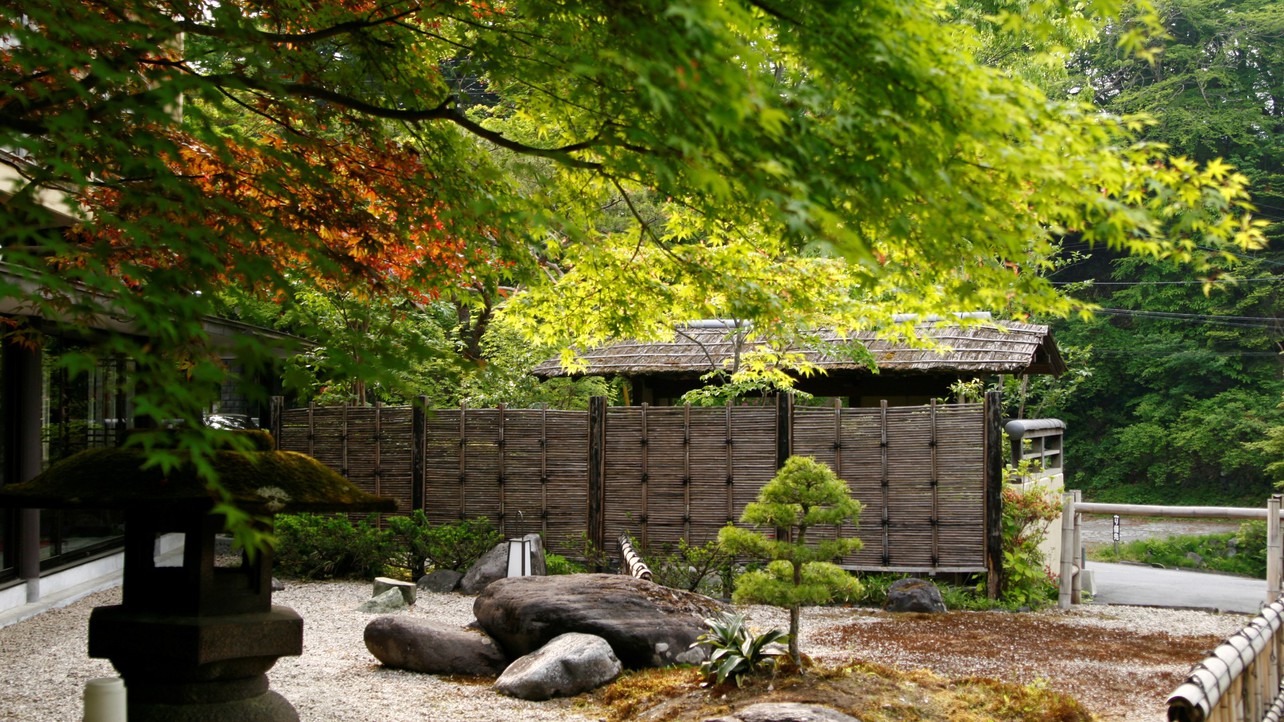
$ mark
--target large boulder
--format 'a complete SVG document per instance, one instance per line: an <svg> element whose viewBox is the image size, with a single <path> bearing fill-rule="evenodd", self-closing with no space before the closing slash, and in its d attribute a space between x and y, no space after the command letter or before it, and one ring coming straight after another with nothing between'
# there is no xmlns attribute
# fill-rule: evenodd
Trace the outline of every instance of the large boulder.
<svg viewBox="0 0 1284 722"><path fill-rule="evenodd" d="M494 684L494 689L503 694L527 700L545 700L555 697L573 696L594 689L611 681L623 671L621 663L605 640L594 635L575 633L559 635L535 652L517 659L506 669Z"/></svg>
<svg viewBox="0 0 1284 722"><path fill-rule="evenodd" d="M483 634L404 616L382 616L368 623L364 633L364 640L368 650L385 666L433 674L457 674L477 676L494 676L499 674L509 665L509 659L492 639Z"/></svg>
<svg viewBox="0 0 1284 722"><path fill-rule="evenodd" d="M705 650L688 648L706 629L702 620L723 610L723 604L700 595L672 589L624 575L577 574L571 575L518 577L498 580L486 588L474 602L474 614L481 627L505 648L514 659L530 653L562 634L576 631L605 638L623 664L629 668L659 667L679 663L698 663L704 659Z"/></svg>
<svg viewBox="0 0 1284 722"><path fill-rule="evenodd" d="M459 584L458 591L465 594L478 594L494 581L505 578L507 574L508 558L508 542L501 542L480 557L466 573Z"/></svg>
<svg viewBox="0 0 1284 722"><path fill-rule="evenodd" d="M505 541L498 544L480 558L465 574L457 589L464 594L478 594L491 583L508 576L509 542ZM541 576L546 575L546 561L542 541L538 534L530 534L521 538L522 541L530 541L531 550L528 562L530 574Z"/></svg>
<svg viewBox="0 0 1284 722"><path fill-rule="evenodd" d="M932 582L917 578L907 578L893 582L889 589L884 610L894 612L945 613L947 609L939 589Z"/></svg>
<svg viewBox="0 0 1284 722"><path fill-rule="evenodd" d="M796 703L758 703L744 708L728 716L706 719L705 722L860 722L856 718L828 707L819 705Z"/></svg>
<svg viewBox="0 0 1284 722"><path fill-rule="evenodd" d="M419 578L416 586L421 590L438 593L446 593L453 592L459 585L464 575L458 571L447 569L438 569Z"/></svg>

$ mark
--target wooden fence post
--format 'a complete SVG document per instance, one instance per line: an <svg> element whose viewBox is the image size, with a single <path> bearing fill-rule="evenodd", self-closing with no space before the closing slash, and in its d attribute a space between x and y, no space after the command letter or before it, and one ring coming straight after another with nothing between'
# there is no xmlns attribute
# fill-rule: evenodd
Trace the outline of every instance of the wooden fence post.
<svg viewBox="0 0 1284 722"><path fill-rule="evenodd" d="M789 393L781 393L776 396L777 438L777 452L776 465L778 469L782 468L787 459L792 455L792 422L794 410L794 396Z"/></svg>
<svg viewBox="0 0 1284 722"><path fill-rule="evenodd" d="M282 396L271 396L269 406L269 419L268 428L273 440L273 446L274 450L280 450L280 444L283 422L284 400Z"/></svg>
<svg viewBox="0 0 1284 722"><path fill-rule="evenodd" d="M1002 501L1003 487L1003 467L1004 451L1002 447L1001 416L1002 408L1001 393L997 391L986 392L984 403L985 511L987 584L987 595L992 599L997 599L1002 588L1003 575Z"/></svg>
<svg viewBox="0 0 1284 722"><path fill-rule="evenodd" d="M1276 494L1268 498L1267 531L1267 586L1266 603L1270 604L1278 600L1281 595L1281 576L1284 571L1284 545L1282 545L1280 516L1282 495Z"/></svg>
<svg viewBox="0 0 1284 722"><path fill-rule="evenodd" d="M606 397L594 396L589 400L589 438L588 491L587 508L589 541L597 552L605 551L605 521L604 517L606 420L607 402ZM601 571L601 559L594 559L595 571Z"/></svg>
<svg viewBox="0 0 1284 722"><path fill-rule="evenodd" d="M411 456L411 507L409 511L420 510L427 512L425 496L426 474L426 448L427 410L428 396L420 395L412 407Z"/></svg>
<svg viewBox="0 0 1284 722"><path fill-rule="evenodd" d="M1076 506L1076 510L1073 516L1072 549L1072 555L1075 561L1076 572L1073 576L1071 588L1071 598L1072 604L1081 604L1082 576L1081 570L1085 568L1084 559L1082 552L1081 525L1081 514L1078 510L1078 505L1082 503L1082 491L1076 489L1071 492Z"/></svg>

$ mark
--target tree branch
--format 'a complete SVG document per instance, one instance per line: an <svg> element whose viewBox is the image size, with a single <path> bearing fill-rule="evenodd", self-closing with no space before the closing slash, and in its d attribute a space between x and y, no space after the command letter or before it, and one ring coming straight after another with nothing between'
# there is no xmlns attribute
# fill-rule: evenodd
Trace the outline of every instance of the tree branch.
<svg viewBox="0 0 1284 722"><path fill-rule="evenodd" d="M240 29L232 31L187 20L179 20L176 24L182 31L195 35L220 39L226 39L244 36L251 37L274 44L309 44L337 36L350 34L366 29L392 24L421 10L419 5L401 12L371 20L357 20L341 23L315 31L304 33L276 33L250 29Z"/></svg>

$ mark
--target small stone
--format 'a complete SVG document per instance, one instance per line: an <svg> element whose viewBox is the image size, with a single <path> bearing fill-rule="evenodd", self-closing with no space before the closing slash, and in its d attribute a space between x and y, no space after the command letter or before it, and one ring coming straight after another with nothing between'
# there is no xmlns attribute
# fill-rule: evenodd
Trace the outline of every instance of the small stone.
<svg viewBox="0 0 1284 722"><path fill-rule="evenodd" d="M390 589L397 589L402 596L407 606L413 606L416 601L416 594L417 588L415 584L408 582L385 577L375 577L373 585L373 591L372 596L378 596Z"/></svg>
<svg viewBox="0 0 1284 722"><path fill-rule="evenodd" d="M947 609L938 588L930 581L912 577L895 581L889 589L884 609L893 612L945 613Z"/></svg>
<svg viewBox="0 0 1284 722"><path fill-rule="evenodd" d="M599 687L613 680L622 670L622 665L605 639L593 635L577 633L559 635L538 650L515 661L501 674L494 686L495 690L506 695L528 700L545 700L554 697L573 696Z"/></svg>
<svg viewBox="0 0 1284 722"><path fill-rule="evenodd" d="M387 590L363 603L358 607L358 611L369 613L377 613L386 614L406 609L408 606L402 593L399 589L393 588Z"/></svg>

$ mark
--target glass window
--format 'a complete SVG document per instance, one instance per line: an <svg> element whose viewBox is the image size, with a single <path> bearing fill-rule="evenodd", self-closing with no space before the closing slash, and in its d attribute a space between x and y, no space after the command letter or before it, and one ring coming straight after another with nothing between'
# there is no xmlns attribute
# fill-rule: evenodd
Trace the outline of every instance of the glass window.
<svg viewBox="0 0 1284 722"><path fill-rule="evenodd" d="M119 436L124 433L128 413L122 377L127 368L122 361L114 359L99 362L91 370L75 373L59 362L62 355L78 353L79 347L62 339L55 339L47 344L45 352L42 437L45 466L82 450L115 445ZM42 510L40 515L41 567L52 567L121 544L123 540L123 512L116 510L69 509L65 510Z"/></svg>

